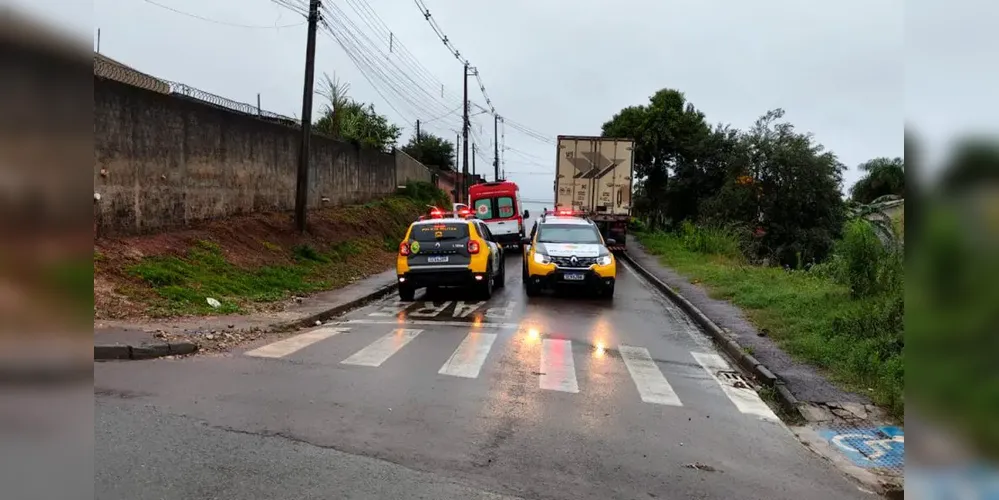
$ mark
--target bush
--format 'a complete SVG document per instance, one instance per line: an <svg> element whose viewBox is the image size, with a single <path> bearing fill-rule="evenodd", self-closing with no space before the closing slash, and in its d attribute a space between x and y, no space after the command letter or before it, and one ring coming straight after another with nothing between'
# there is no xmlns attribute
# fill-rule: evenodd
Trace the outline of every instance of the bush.
<svg viewBox="0 0 999 500"><path fill-rule="evenodd" d="M901 251L880 240L871 223L863 219L855 219L846 224L844 236L837 246L836 253L841 261L838 277L843 284L849 287L854 297L871 297L895 291L900 294L903 272Z"/></svg>
<svg viewBox="0 0 999 500"><path fill-rule="evenodd" d="M427 182L409 181L406 185L401 194L403 196L421 204L450 208L451 204L450 198L445 191L432 184Z"/></svg>
<svg viewBox="0 0 999 500"><path fill-rule="evenodd" d="M688 221L683 221L680 231L680 236L684 247L693 252L718 255L733 258L743 258L738 237L734 231L718 227L699 227Z"/></svg>

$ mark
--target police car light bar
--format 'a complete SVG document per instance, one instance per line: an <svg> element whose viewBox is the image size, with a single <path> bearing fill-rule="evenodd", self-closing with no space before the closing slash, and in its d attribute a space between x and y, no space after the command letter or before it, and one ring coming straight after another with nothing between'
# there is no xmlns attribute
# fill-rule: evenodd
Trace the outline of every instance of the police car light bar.
<svg viewBox="0 0 999 500"><path fill-rule="evenodd" d="M466 208L459 209L458 212L447 212L437 207L432 207L429 216L430 219L441 219L450 217L459 218L471 218L475 215L470 209ZM420 216L419 220L426 220L428 216Z"/></svg>
<svg viewBox="0 0 999 500"><path fill-rule="evenodd" d="M583 215L583 212L577 210L565 209L559 209L555 210L546 210L543 215L566 216L579 216Z"/></svg>

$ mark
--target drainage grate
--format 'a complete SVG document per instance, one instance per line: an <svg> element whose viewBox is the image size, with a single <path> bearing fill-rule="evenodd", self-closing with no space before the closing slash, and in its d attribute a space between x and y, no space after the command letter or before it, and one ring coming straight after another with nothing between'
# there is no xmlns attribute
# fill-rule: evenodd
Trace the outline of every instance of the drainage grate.
<svg viewBox="0 0 999 500"><path fill-rule="evenodd" d="M722 381L730 383L733 387L741 389L752 389L752 386L749 380L748 380L738 372L734 371L721 371L716 374Z"/></svg>

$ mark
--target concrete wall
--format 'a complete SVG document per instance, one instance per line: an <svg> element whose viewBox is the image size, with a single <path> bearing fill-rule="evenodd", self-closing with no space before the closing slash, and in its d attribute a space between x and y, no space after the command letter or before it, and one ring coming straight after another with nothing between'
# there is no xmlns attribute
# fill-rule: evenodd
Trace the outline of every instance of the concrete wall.
<svg viewBox="0 0 999 500"><path fill-rule="evenodd" d="M400 186L404 185L409 181L417 181L431 183L435 183L435 177L431 170L409 155L402 151L397 149L395 153L397 184Z"/></svg>
<svg viewBox="0 0 999 500"><path fill-rule="evenodd" d="M94 77L94 190L101 196L95 207L95 219L101 235L142 233L183 226L196 221L254 212L293 210L300 131L296 128L175 96L154 92L111 80ZM391 193L408 179L429 180L429 171L411 158L400 160L394 155L360 148L321 136L312 136L309 200L310 209L323 205L364 202Z"/></svg>

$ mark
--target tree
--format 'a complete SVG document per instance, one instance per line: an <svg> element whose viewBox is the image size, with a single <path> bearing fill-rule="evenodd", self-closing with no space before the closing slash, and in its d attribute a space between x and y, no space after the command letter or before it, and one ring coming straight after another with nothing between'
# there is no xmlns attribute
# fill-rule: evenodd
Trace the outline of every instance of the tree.
<svg viewBox="0 0 999 500"><path fill-rule="evenodd" d="M454 144L442 138L432 134L422 133L419 138L413 136L410 141L401 149L407 154L427 166L434 166L448 170L454 170L455 150Z"/></svg>
<svg viewBox="0 0 999 500"><path fill-rule="evenodd" d="M709 196L719 187L724 167L722 163L706 160L706 153L719 146L718 142L726 133L719 130L719 135L713 137L711 128L707 124L703 113L687 102L683 93L673 89L662 89L650 97L648 105L625 108L602 126L603 137L621 137L635 139L635 176L642 180L644 203L636 199L635 207L642 205L649 211L643 214L653 229L696 217L700 200Z"/></svg>
<svg viewBox="0 0 999 500"><path fill-rule="evenodd" d="M387 151L393 147L401 134L399 127L390 123L386 117L377 113L372 104L363 104L348 97L347 92L349 85L342 83L337 79L324 74L323 88L318 92L329 101L324 107L322 116L314 126L316 131L336 139L347 141L363 147Z"/></svg>
<svg viewBox="0 0 999 500"><path fill-rule="evenodd" d="M758 206L758 227L762 229L757 256L771 258L784 265L794 266L824 260L831 250L834 242L840 235L845 221L845 203L841 196L842 174L845 168L832 152L825 151L823 145L815 143L811 134L798 134L790 123L780 121L785 113L782 109L775 109L759 118L752 129L743 136L749 159L743 179L748 178L744 188L755 190Z"/></svg>
<svg viewBox="0 0 999 500"><path fill-rule="evenodd" d="M851 196L854 201L864 204L870 203L876 199L886 195L905 196L905 166L904 161L901 157L891 158L879 157L866 162L857 167L866 174L851 189Z"/></svg>

